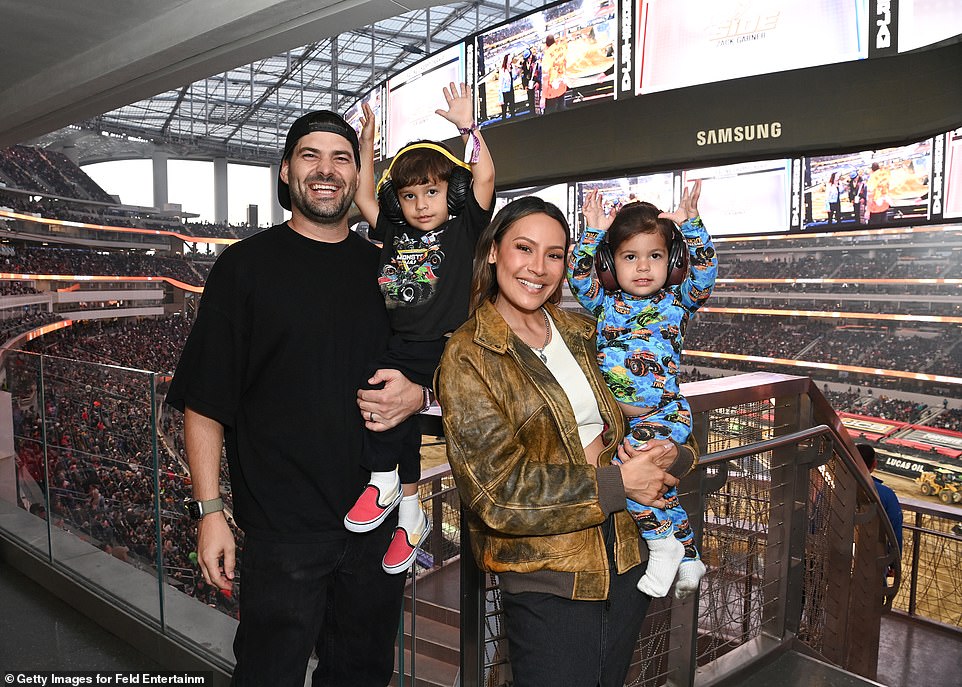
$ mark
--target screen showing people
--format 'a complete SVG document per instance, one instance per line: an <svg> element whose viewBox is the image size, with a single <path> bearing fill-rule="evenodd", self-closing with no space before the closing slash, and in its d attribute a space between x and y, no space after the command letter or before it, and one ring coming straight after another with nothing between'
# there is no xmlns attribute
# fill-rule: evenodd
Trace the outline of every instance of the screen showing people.
<svg viewBox="0 0 962 687"><path fill-rule="evenodd" d="M807 229L832 225L871 225L911 222L928 219L933 139L925 140L905 146L841 155L806 158L805 185L805 211L804 224Z"/></svg>
<svg viewBox="0 0 962 687"><path fill-rule="evenodd" d="M673 171L639 176L634 176L582 182L578 184L577 196L579 200L579 206L588 193L594 191L603 198L603 209L606 216L613 216L622 206L637 200L643 200L651 203L660 208L673 207ZM583 217L579 211L579 222L583 222ZM578 226L579 231L585 228Z"/></svg>
<svg viewBox="0 0 962 687"><path fill-rule="evenodd" d="M369 92L366 96L349 108L345 114L345 120L360 134L362 126L360 119L363 115L363 108L365 104L369 105L374 114L375 119L374 142L374 161L378 162L384 158L382 146L382 126L384 110L382 106L383 99L382 88L378 87Z"/></svg>
<svg viewBox="0 0 962 687"><path fill-rule="evenodd" d="M614 96L615 47L617 39L616 3L611 0L573 0L531 13L478 36L476 72L480 125L504 122L513 118L542 115Z"/></svg>

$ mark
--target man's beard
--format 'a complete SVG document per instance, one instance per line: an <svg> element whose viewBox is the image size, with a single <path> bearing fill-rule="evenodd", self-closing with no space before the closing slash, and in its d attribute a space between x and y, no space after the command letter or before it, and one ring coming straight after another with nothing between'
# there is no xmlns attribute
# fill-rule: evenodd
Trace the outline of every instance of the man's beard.
<svg viewBox="0 0 962 687"><path fill-rule="evenodd" d="M340 200L333 199L327 200L311 201L307 195L301 191L301 184L289 185L289 190L292 204L303 215L308 219L321 224L337 224L346 216L353 202L357 187L357 181L352 185L346 184L342 178L334 175L328 176L315 176L303 181L303 188L313 183L324 183L335 184L342 187L344 192Z"/></svg>

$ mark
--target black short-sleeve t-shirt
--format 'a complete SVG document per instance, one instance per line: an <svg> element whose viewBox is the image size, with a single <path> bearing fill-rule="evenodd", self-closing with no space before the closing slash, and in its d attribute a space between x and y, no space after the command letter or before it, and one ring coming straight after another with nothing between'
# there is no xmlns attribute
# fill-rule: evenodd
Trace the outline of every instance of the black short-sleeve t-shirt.
<svg viewBox="0 0 962 687"><path fill-rule="evenodd" d="M469 192L462 212L433 231L423 232L406 225L392 224L381 212L371 237L383 243L378 281L388 309L392 330L404 339L415 341L436 340L457 329L468 317L474 254L478 238L491 219L492 211L481 209L473 193Z"/></svg>
<svg viewBox="0 0 962 687"><path fill-rule="evenodd" d="M285 225L278 225L225 249L208 276L196 321L186 343L165 402L183 411L186 406L224 425L236 522L248 533L295 541L344 536L343 517L368 479L359 462L363 427L356 403L356 390L364 384L371 361L383 354L390 332L384 301L377 286L378 249L353 233L340 243L323 243L303 237Z"/></svg>

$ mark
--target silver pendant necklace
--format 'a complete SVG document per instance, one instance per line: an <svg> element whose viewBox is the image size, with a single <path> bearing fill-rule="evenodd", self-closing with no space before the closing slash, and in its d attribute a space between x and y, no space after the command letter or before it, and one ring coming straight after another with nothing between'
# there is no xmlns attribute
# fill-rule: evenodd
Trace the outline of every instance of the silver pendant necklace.
<svg viewBox="0 0 962 687"><path fill-rule="evenodd" d="M544 352L545 349L550 342L551 335L551 331L549 317L545 309L543 307L541 310L544 318L546 333L544 344L539 348L532 346L530 347L539 357L543 363L547 364L547 358Z"/></svg>

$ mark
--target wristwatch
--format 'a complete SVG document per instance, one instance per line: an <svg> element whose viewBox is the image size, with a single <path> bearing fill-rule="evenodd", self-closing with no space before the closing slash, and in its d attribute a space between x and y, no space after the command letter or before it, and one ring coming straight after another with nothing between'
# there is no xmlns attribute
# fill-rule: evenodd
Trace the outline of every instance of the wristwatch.
<svg viewBox="0 0 962 687"><path fill-rule="evenodd" d="M189 499L185 500L185 508L188 515L195 520L199 520L208 514L224 510L224 506L222 498L218 498L202 501Z"/></svg>

